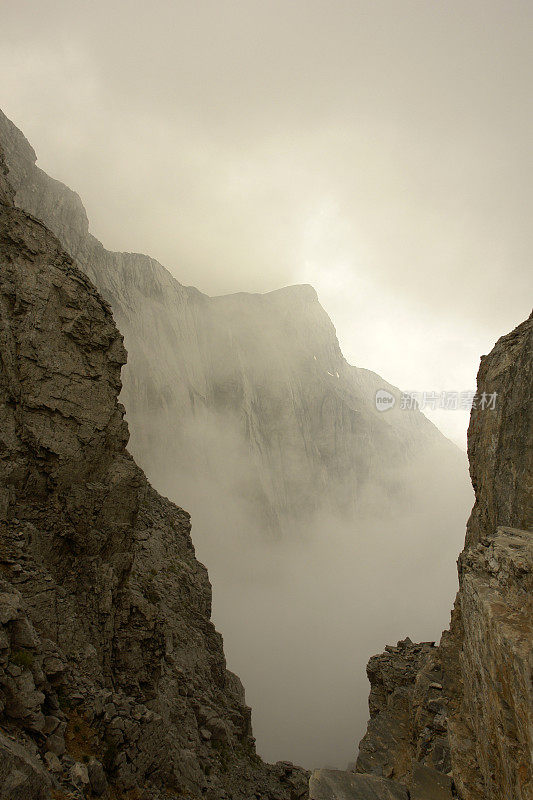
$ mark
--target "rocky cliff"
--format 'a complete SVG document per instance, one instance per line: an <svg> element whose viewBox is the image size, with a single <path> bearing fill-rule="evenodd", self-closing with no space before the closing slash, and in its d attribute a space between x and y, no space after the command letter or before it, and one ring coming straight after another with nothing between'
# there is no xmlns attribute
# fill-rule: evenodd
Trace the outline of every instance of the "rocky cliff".
<svg viewBox="0 0 533 800"><path fill-rule="evenodd" d="M366 602L361 552L368 556L366 571L381 569L376 586L382 601L372 608L372 623L361 617L357 628L377 630L388 605L394 606L388 575L407 585L427 583L427 565L440 555L442 580L432 580L432 603L422 610L411 609L410 618L431 629L455 585L453 561L461 543L442 522L454 514L460 522L471 504L466 458L417 409L400 409L399 392L371 371L349 365L342 355L333 326L311 286L289 287L263 295L242 293L212 298L180 283L156 261L141 254L108 252L90 233L87 216L78 195L36 167L35 154L21 132L0 112L0 142L5 148L17 205L44 222L110 305L128 352L128 363L123 367L121 395L131 435L128 448L155 488L190 511L195 519L195 546L208 567L216 591L215 618L226 637L228 657L244 677L256 711L255 725L261 749L274 761L285 756L312 766L318 757L312 731L338 720L338 710L315 703L316 696L326 697L331 679L327 671L312 664L300 703L309 713L308 738L298 736L302 725L295 694L285 676L297 670L308 641L306 625L313 613L304 593L312 590L320 615L336 614L328 582L350 558L356 559L349 602L356 607ZM356 630L353 638L341 636L329 649L342 651L339 662L362 658L379 646L378 641L361 643ZM310 564L324 564L311 586L294 590L306 556ZM394 408L382 413L375 408L376 390L388 390L398 399ZM347 669L335 678L338 698L351 691L352 681ZM416 557L404 561L396 543L405 536ZM293 663L271 657L289 639ZM266 669L277 702L271 702L261 685ZM291 603L295 624L291 633L284 603ZM365 714L358 708L357 725L361 731ZM346 704L342 704L348 725L353 717ZM335 759L335 744L325 758ZM402 559L399 577L394 559ZM269 591L277 600L264 600Z"/></svg>
<svg viewBox="0 0 533 800"><path fill-rule="evenodd" d="M413 644L408 638L370 660L367 671L371 686L369 706L371 718L360 748L354 774L321 770L311 778L312 800L408 797L412 800L438 800L455 797L465 800L529 800L533 797L533 514L532 362L533 316L501 338L488 356L482 358L478 376L478 397L497 393L495 410L483 409L481 401L472 412L468 435L470 468L476 499L467 527L465 547L458 561L460 586L448 631L444 632L439 647L433 643Z"/></svg>
<svg viewBox="0 0 533 800"><path fill-rule="evenodd" d="M0 796L3 800L98 797L113 798L205 797L293 799L307 795L306 775L287 763L269 767L257 758L242 684L226 667L221 638L210 621L211 590L206 570L195 558L188 514L157 494L127 451L128 430L118 396L126 353L108 305L42 222L15 207L4 164L0 158Z"/></svg>
<svg viewBox="0 0 533 800"><path fill-rule="evenodd" d="M5 150L17 205L44 221L109 302L128 350L128 364L124 371L122 396L132 434L130 449L159 489L183 502L194 505L197 480L217 486L247 512L255 530L286 531L304 527L319 512L352 518L368 504L379 508L407 495L421 475L432 475L433 481L449 486L449 475L457 471L457 483L464 482L461 455L417 409L377 412L374 400L377 388L399 392L370 371L350 366L342 356L332 324L311 286L293 286L263 295L240 294L213 298L180 284L156 261L141 254L108 252L90 233L87 217L79 196L35 166L36 156L21 132L0 112L0 140Z"/></svg>

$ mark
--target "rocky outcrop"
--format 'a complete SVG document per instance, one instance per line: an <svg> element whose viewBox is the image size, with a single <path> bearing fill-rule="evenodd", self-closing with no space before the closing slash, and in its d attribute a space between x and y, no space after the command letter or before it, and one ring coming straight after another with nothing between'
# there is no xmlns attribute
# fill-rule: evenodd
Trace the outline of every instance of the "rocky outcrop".
<svg viewBox="0 0 533 800"><path fill-rule="evenodd" d="M369 706L371 716L366 734L360 744L356 768L358 772L374 774L397 780L410 776L413 761L422 758L446 773L449 769L449 750L445 738L445 703L442 696L442 675L434 643L413 644L410 640L398 641L397 647L387 646L385 653L372 657L367 665L367 674L371 687ZM436 734L431 741L431 748L424 747L421 740L418 748L414 749L412 733L415 727L420 733L428 729Z"/></svg>
<svg viewBox="0 0 533 800"><path fill-rule="evenodd" d="M459 693L453 696L449 726L453 769L458 787L466 799L481 797L493 800L500 797L512 797L518 800L529 800L533 795L532 757L533 751L533 532L509 528L499 528L478 545L464 552L460 560L461 579L460 606L462 635L459 661L462 680ZM468 760L463 759L466 752L471 756Z"/></svg>
<svg viewBox="0 0 533 800"><path fill-rule="evenodd" d="M478 395L497 393L495 414L478 407L472 412L469 430L469 459L476 501L467 525L466 546L459 560L460 588L449 631L443 635L441 647L445 673L445 689L450 698L448 727L454 777L459 792L466 800L493 799L509 796L521 800L533 798L531 664L533 641L531 574L533 570L533 548L531 523L533 450L532 423L532 358L533 316L499 340L490 354L482 359L478 375Z"/></svg>
<svg viewBox="0 0 533 800"><path fill-rule="evenodd" d="M352 518L370 504L374 510L407 495L425 474L431 474L452 496L465 479L462 456L417 409L400 409L399 392L375 374L349 365L342 356L333 326L311 286L289 287L263 295L241 294L212 298L178 282L157 261L141 254L108 252L89 232L87 217L79 196L35 167L35 153L20 131L0 111L0 142L4 146L18 206L44 221L109 302L128 351L128 365L124 368L122 394L132 435L130 449L156 486L172 497L191 483L215 484L248 514L249 529L279 531L305 530L309 520L319 513ZM383 414L375 409L375 393L381 387L397 397L397 407Z"/></svg>
<svg viewBox="0 0 533 800"><path fill-rule="evenodd" d="M307 775L290 764L264 765L255 753L249 715L240 680L226 669L221 637L210 622L211 589L205 568L197 561L191 541L189 514L155 493L127 451L128 430L118 396L126 353L109 307L43 223L15 207L2 162L0 176L0 798L146 797L275 798L290 800L306 795Z"/></svg>
<svg viewBox="0 0 533 800"><path fill-rule="evenodd" d="M475 491L476 501L467 525L466 548L481 541L485 535L493 533L501 525L530 530L533 525L532 478L532 462L533 420L531 390L533 383L533 360L532 355L533 323L531 317L513 331L499 339L489 356L482 357L479 370L477 395L480 399L495 394L497 399L495 409L489 413L479 404L472 411L468 433L468 451L471 479Z"/></svg>
<svg viewBox="0 0 533 800"><path fill-rule="evenodd" d="M487 357L482 358L478 378L478 404L472 412L469 430L470 470L477 500L467 525L466 545L459 559L459 588L449 630L444 632L438 648L431 643L413 645L408 639L369 661L368 674L371 683L370 706L371 719L361 744L356 770L386 777L409 787L411 798L422 797L432 800L453 795L464 800L530 800L533 796L533 690L531 681L533 662L533 531L531 525L532 497L532 359L533 317L502 338ZM484 408L482 398L496 393L495 409ZM428 789L428 775L435 785ZM452 777L454 786L445 784Z"/></svg>

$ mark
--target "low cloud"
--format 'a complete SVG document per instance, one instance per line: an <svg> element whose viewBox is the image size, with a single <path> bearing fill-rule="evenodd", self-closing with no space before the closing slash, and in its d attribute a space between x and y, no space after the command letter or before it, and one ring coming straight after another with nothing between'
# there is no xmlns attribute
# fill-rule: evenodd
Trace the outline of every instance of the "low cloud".
<svg viewBox="0 0 533 800"><path fill-rule="evenodd" d="M253 726L259 753L269 761L288 759L311 768L327 764L341 768L354 758L368 718L367 700L369 691L365 668L368 657L407 635L415 640L438 640L448 621L456 589L456 558L463 544L465 524L473 499L464 458L452 452L446 464L441 451L404 468L401 492L384 496L382 486L369 485L360 499L361 512L355 522L320 510L302 525L295 523L278 538L267 524L253 495L247 446L229 417L216 416L186 431L185 465L178 456L150 475L156 487L192 513L192 534L198 557L207 565L213 588L214 622L223 635L228 666L242 678L253 713Z"/></svg>

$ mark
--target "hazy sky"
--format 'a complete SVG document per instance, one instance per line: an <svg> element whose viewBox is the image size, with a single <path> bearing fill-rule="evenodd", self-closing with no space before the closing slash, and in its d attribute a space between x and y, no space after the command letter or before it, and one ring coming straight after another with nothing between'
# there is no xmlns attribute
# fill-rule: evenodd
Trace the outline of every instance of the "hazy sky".
<svg viewBox="0 0 533 800"><path fill-rule="evenodd" d="M296 282L312 282L335 323L343 351L350 362L373 369L395 384L410 390L461 390L473 387L479 355L530 312L531 188L533 5L529 0L283 0L120 2L115 0L19 1L2 4L0 35L0 106L21 127L38 152L40 166L78 191L88 210L92 230L109 248L144 251L159 259L182 281L211 294L240 290L265 291ZM451 411L432 415L447 434L461 442L467 415Z"/></svg>

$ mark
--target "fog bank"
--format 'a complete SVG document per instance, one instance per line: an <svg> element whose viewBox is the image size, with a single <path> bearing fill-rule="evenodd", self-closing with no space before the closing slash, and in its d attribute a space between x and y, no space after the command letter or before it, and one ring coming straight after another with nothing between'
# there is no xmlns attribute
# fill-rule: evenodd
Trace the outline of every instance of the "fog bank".
<svg viewBox="0 0 533 800"><path fill-rule="evenodd" d="M161 473L151 476L156 486L192 513L192 534L198 557L207 565L213 587L213 620L223 636L228 667L241 676L253 714L252 719L259 755L270 761L289 759L310 768L326 765L345 767L355 756L368 719L366 663L370 656L407 635L415 640L437 640L448 623L456 587L455 561L463 543L465 523L473 500L467 473L466 457L443 465L430 454L402 476L410 490L394 498L382 496L380 488L369 486L360 504L367 509L356 522L324 513L302 527L295 523L291 535L275 540L242 494L245 464L237 455L245 449L228 433L219 451L212 440L209 462L200 481L192 468L185 469L173 464L161 465Z"/></svg>

